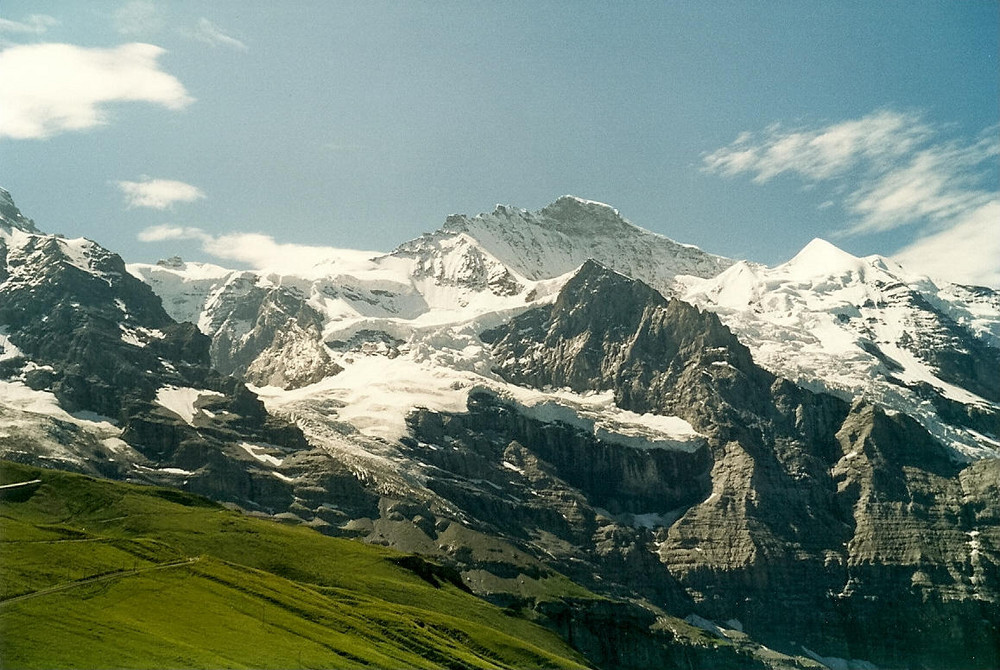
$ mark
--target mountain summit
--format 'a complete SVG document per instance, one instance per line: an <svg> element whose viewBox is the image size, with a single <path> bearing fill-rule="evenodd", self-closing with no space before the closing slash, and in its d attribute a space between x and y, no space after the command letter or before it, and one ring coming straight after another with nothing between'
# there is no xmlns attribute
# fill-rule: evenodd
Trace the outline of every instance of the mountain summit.
<svg viewBox="0 0 1000 670"><path fill-rule="evenodd" d="M9 233L11 228L15 228L23 232L32 233L39 233L33 221L24 216L14 203L12 196L6 189L0 188L0 227L6 228Z"/></svg>
<svg viewBox="0 0 1000 670"><path fill-rule="evenodd" d="M443 239L465 233L506 267L530 280L550 279L573 271L590 258L612 269L642 280L664 293L674 293L674 277L681 275L711 277L732 264L731 260L704 252L696 247L679 243L636 226L625 219L609 205L567 195L536 212L500 205L491 213L470 217L463 215L451 215L439 231L400 246L396 253L410 254L440 243Z"/></svg>

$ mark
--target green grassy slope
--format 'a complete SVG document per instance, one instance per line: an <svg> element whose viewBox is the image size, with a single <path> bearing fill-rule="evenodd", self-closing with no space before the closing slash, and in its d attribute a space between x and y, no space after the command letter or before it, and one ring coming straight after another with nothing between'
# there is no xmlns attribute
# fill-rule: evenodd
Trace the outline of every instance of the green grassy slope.
<svg viewBox="0 0 1000 670"><path fill-rule="evenodd" d="M458 667L581 667L587 663L552 632L492 606L433 573L422 577L398 564L400 553L240 515L197 497L172 490L136 486L5 463L0 468L0 484L39 478L44 482L34 492L0 502L0 659L1 667L196 667L211 668L384 667L389 668Z"/></svg>

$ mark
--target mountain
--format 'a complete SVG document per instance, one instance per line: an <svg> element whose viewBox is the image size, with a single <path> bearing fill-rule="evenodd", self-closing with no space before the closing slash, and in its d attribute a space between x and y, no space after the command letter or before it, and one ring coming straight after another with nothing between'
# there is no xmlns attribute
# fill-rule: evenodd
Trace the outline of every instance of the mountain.
<svg viewBox="0 0 1000 670"><path fill-rule="evenodd" d="M4 218L0 223L0 313L3 379L0 383L4 430L0 436L0 447L10 460L54 464L77 471L132 480L176 484L223 499L284 507L293 501L289 485L278 476L254 466L256 452L293 453L308 446L298 427L269 415L261 402L237 379L219 374L209 366L209 340L191 324L179 324L169 317L151 288L128 273L121 258L91 241L44 234L26 224L5 190L2 195Z"/></svg>
<svg viewBox="0 0 1000 670"><path fill-rule="evenodd" d="M683 245L635 226L620 216L619 212L608 205L567 195L536 212L499 205L492 213L475 216L452 215L440 230L400 246L393 255L412 257L439 257L441 249L457 237L466 236L477 243L488 255L511 272L530 280L550 279L573 271L591 258L626 275L642 280L664 292L671 292L676 274L710 278L733 263L728 259L706 253L696 247Z"/></svg>
<svg viewBox="0 0 1000 670"><path fill-rule="evenodd" d="M891 260L876 256L859 259L822 240L814 240L789 262L769 269L740 262L706 281L691 281L683 299L716 313L753 352L755 359L768 369L807 387L836 394L846 399L861 397L912 416L964 460L1000 456L1000 321L1000 293L981 287L949 286L941 289L925 278L913 276Z"/></svg>
<svg viewBox="0 0 1000 670"><path fill-rule="evenodd" d="M0 426L20 426L16 436L0 435L0 455L21 462L50 463L105 476L166 483L336 535L426 556L455 570L474 594L557 629L589 662L601 667L992 667L998 663L997 584L999 529L995 366L999 328L995 293L975 287L937 287L882 258L857 259L819 240L776 269L723 259L639 229L606 205L567 196L535 213L500 206L492 214L450 217L441 229L381 255L333 254L329 261L295 272L232 270L175 259L121 269L119 258L86 241L70 241L103 263L70 273L60 239L24 230L24 217L7 206L6 278L0 286L4 355ZM568 580L608 600L547 597ZM79 369L107 408L68 392ZM67 313L51 339L40 318L16 320L31 305L37 314ZM88 362L100 348L127 362L121 364ZM53 272L43 292L28 284Z"/></svg>
<svg viewBox="0 0 1000 670"><path fill-rule="evenodd" d="M656 552L663 567L710 619L752 621L754 634L767 645L784 646L789 639L829 655L905 666L914 656L934 667L947 667L958 655L981 662L995 654L996 594L981 589L996 566L990 560L984 572L977 547L983 532L995 538L999 529L990 521L982 528L977 513L989 507L1000 478L1000 462L991 458L964 469L951 452L905 414L887 412L858 398L852 406L830 394L815 394L757 367L746 347L714 315L675 299L668 302L652 289L588 262L564 288L554 305L528 312L482 337L492 345L500 374L511 382L538 387L568 387L577 392L610 392L623 410L680 416L704 437L713 459L707 484L678 509L679 520L656 534ZM692 472L660 471L658 483L693 486ZM886 601L907 614L908 627L899 630L897 614L886 611Z"/></svg>
<svg viewBox="0 0 1000 670"><path fill-rule="evenodd" d="M155 288L173 319L195 323L212 338L213 364L225 374L235 374L259 386L301 387L336 373L324 343L351 341L360 331L385 332L404 342L415 330L516 311L527 304L550 298L564 279L590 257L666 291L674 291L676 275L713 276L733 262L635 227L609 206L566 195L536 213L499 205L492 213L474 217L450 216L440 230L399 246L394 252L347 264L336 261L290 275L266 270L258 272L235 271L173 258L154 265L132 264L128 270Z"/></svg>

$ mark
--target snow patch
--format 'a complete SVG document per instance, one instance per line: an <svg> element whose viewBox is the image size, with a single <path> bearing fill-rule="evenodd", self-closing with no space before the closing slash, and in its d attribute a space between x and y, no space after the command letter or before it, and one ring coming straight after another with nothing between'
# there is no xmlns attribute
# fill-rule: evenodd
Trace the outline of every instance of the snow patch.
<svg viewBox="0 0 1000 670"><path fill-rule="evenodd" d="M250 455L261 463L277 467L282 465L284 459L278 458L267 453L267 451L276 449L268 445L255 444L246 442L242 442L238 445Z"/></svg>
<svg viewBox="0 0 1000 670"><path fill-rule="evenodd" d="M831 670L878 670L878 667L870 662L858 659L845 659L837 657L824 657L803 646L801 648L804 654L810 658L820 663Z"/></svg>
<svg viewBox="0 0 1000 670"><path fill-rule="evenodd" d="M23 357L23 353L10 341L7 326L0 326L0 361L4 361L13 359Z"/></svg>
<svg viewBox="0 0 1000 670"><path fill-rule="evenodd" d="M609 391L597 393L579 394L566 390L543 392L513 387L507 391L526 416L544 422L560 422L568 424L590 433L600 440L626 447L643 450L654 449L679 450L692 453L705 444L705 438L681 417L650 414L638 414L615 406L613 392Z"/></svg>
<svg viewBox="0 0 1000 670"><path fill-rule="evenodd" d="M188 387L168 386L160 387L157 393L154 402L182 419L189 425L193 425L194 418L203 411L195 406L204 398L224 398L223 394L213 391Z"/></svg>

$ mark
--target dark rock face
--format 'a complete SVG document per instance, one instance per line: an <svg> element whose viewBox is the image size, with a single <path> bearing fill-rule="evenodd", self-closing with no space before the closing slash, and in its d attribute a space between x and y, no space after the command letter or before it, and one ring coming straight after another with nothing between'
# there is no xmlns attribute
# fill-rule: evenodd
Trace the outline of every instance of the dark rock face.
<svg viewBox="0 0 1000 670"><path fill-rule="evenodd" d="M1000 351L974 336L950 317L936 308L915 291L899 290L896 300L905 304L915 306L924 317L923 322L910 333L905 333L899 344L933 366L942 380L957 385L993 402L1000 402L1000 375L996 374L1000 367ZM994 427L1000 427L1000 417L994 417Z"/></svg>
<svg viewBox="0 0 1000 670"><path fill-rule="evenodd" d="M15 204L10 193L6 189L0 188L0 226L4 226L8 229L13 228L30 233L36 233L38 232L33 221L22 214Z"/></svg>
<svg viewBox="0 0 1000 670"><path fill-rule="evenodd" d="M79 437L74 425L59 426L68 433L62 444L79 444L89 460L77 466L103 475L178 484L169 479L170 471L187 473L182 486L218 499L284 510L293 502L290 484L246 462L257 462L237 445L250 440L293 451L309 448L299 428L269 416L261 402L239 381L210 368L210 340L190 324L177 324L164 312L160 300L147 285L128 274L120 257L87 240L69 240L41 234L10 203L0 198L9 237L0 237L0 258L4 259L0 296L0 324L23 357L4 361L4 377L21 380L32 389L51 392L65 411L97 413L121 427L121 437L143 461L133 470L95 442L93 437ZM156 402L157 394L164 388L190 389L199 397L197 419L180 417Z"/></svg>
<svg viewBox="0 0 1000 670"><path fill-rule="evenodd" d="M651 529L626 523L636 515L675 516L708 495L711 457L705 444L692 452L659 449L641 450L602 441L576 427L559 422L549 423L526 417L510 404L487 392L471 395L467 414L441 414L418 408L408 419L415 439L409 451L417 459L435 467L426 486L463 512L475 528L496 534L538 556L578 582L622 595L637 592L660 604L689 608L690 603L646 546L655 540Z"/></svg>
<svg viewBox="0 0 1000 670"><path fill-rule="evenodd" d="M727 646L679 644L670 630L656 628L655 617L647 611L612 601L551 601L540 604L537 608L554 626L559 633L598 667L637 670L651 668L712 668L716 670L749 670L758 668L762 670L771 666L745 652Z"/></svg>
<svg viewBox="0 0 1000 670"><path fill-rule="evenodd" d="M986 576L996 569L995 520L971 522L996 484L984 485L983 464L964 469L914 421L860 403L853 408L833 397L809 393L754 366L749 353L715 317L675 300L669 302L645 286L590 263L569 283L552 307L535 309L482 336L493 346L498 372L510 381L531 386L613 391L620 408L680 415L706 436L712 453L711 494L688 509L670 528L658 549L659 559L708 619L739 619L750 634L779 649L803 645L825 656L866 659L888 667L990 667L998 664L998 589Z"/></svg>

